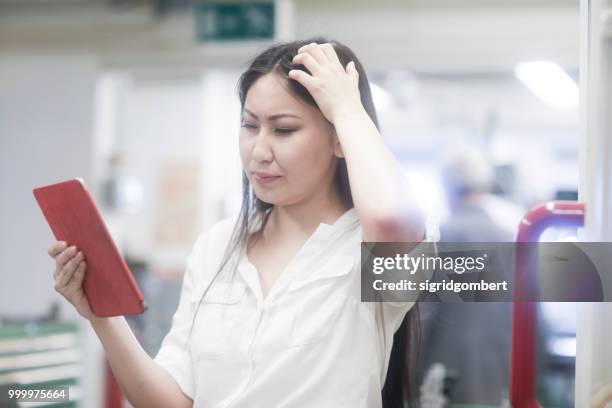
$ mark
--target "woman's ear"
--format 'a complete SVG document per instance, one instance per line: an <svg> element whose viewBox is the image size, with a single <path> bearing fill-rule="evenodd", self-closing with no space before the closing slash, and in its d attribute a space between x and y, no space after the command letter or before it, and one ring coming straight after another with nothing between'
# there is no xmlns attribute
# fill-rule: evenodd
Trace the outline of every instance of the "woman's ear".
<svg viewBox="0 0 612 408"><path fill-rule="evenodd" d="M330 127L332 143L333 143L334 155L338 158L344 158L344 154L340 143L334 126L330 122Z"/></svg>
<svg viewBox="0 0 612 408"><path fill-rule="evenodd" d="M342 147L337 136L335 132L334 133L333 139L334 147L334 155L339 158L344 158L344 154L342 148Z"/></svg>

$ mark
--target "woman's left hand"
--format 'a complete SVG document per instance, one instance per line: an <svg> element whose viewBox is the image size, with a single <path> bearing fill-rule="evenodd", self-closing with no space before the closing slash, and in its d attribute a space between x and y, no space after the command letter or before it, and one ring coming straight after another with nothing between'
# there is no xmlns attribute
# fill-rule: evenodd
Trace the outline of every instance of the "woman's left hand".
<svg viewBox="0 0 612 408"><path fill-rule="evenodd" d="M299 49L297 54L293 59L293 64L302 64L310 71L311 75L301 70L293 70L289 71L289 77L297 81L305 87L313 97L322 113L334 125L338 118L356 112L362 112L364 108L361 102L358 84L359 76L353 61L349 62L346 67L343 67L332 45L328 43L323 44L311 43Z"/></svg>

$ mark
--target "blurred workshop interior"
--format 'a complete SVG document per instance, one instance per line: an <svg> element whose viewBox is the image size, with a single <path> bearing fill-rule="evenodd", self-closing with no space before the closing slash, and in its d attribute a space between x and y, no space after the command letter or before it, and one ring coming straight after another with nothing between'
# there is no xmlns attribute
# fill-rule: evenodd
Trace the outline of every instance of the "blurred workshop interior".
<svg viewBox="0 0 612 408"><path fill-rule="evenodd" d="M577 200L579 181L580 117L578 85L581 56L581 4L575 0L379 0L243 0L0 0L0 222L4 232L0 249L0 383L70 384L73 406L110 407L113 387L98 339L69 304L52 289L53 262L45 252L54 239L31 194L34 187L76 177L82 178L94 197L117 244L142 288L148 307L146 314L128 318L131 326L147 353L154 357L168 329L178 301L187 257L199 233L220 220L237 214L241 203L241 170L237 137L241 121L236 82L254 54L274 42L323 36L348 44L359 56L369 77L383 138L402 164L429 222L440 227L440 240L514 241L521 217L537 204L553 200ZM541 304L538 395L543 406L575 407L576 308L572 303ZM453 406L501 406L507 402L510 377L485 370L507 370L507 360L503 366L473 367L478 372L453 374L446 396ZM488 347L502 359L509 359L510 303L499 314L478 317L504 323L498 334L507 340L460 343L466 356L476 356ZM479 401L462 376L497 381L493 401ZM425 310L422 317L429 336L444 336L448 328L429 325L442 312ZM576 229L550 228L542 240L577 240ZM471 191L470 211L469 215L456 191ZM472 237L457 234L466 223L474 226ZM432 363L440 360L432 349L425 359ZM441 354L450 346L434 341ZM485 319L478 326L487 331Z"/></svg>

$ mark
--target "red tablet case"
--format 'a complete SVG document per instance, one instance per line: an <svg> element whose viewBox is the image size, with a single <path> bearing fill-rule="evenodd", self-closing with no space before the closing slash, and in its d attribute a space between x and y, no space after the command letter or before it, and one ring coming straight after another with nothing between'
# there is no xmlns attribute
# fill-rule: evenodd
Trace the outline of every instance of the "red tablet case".
<svg viewBox="0 0 612 408"><path fill-rule="evenodd" d="M143 296L130 270L112 238L89 192L79 178L36 188L33 193L53 233L58 241L64 241L71 245L75 245L84 253L87 264L87 270L83 284L83 288L95 316L103 317L144 313L145 308Z"/></svg>

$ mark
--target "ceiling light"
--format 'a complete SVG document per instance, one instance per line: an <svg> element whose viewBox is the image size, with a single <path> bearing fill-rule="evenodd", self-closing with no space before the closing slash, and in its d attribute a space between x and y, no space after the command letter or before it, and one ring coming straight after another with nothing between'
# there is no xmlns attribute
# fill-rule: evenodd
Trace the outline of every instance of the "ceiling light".
<svg viewBox="0 0 612 408"><path fill-rule="evenodd" d="M578 106L579 94L578 86L572 78L557 64L551 61L531 61L519 63L515 69L515 76L536 95L548 105L554 108L563 109L575 108Z"/></svg>

